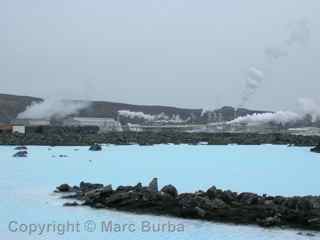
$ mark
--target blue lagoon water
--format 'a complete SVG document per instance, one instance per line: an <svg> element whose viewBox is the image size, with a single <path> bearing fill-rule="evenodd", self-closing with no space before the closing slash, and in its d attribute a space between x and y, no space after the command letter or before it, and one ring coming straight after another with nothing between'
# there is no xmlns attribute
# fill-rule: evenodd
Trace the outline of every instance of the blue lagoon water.
<svg viewBox="0 0 320 240"><path fill-rule="evenodd" d="M162 145L152 146L121 146L105 145L102 152L90 152L87 147L54 147L32 146L28 147L28 158L13 158L14 146L0 146L0 233L1 239L146 239L215 239L219 240L254 239L309 239L310 237L297 235L298 230L265 229L254 226L238 226L230 224L221 224L164 217L130 214L106 210L96 210L85 207L69 208L61 207L66 200L60 199L58 195L52 193L56 186L65 183L77 185L82 181L119 185L133 185L140 182L146 185L154 177L159 177L160 188L167 184L174 184L180 192L191 192L199 190L205 190L213 185L219 188L241 192L248 191L263 194L292 196L297 195L320 195L320 184L318 180L320 165L320 154L310 153L309 148L268 145L252 146L241 146L237 145L219 146ZM81 231L64 233L51 229L47 232L41 233L37 231L30 234L24 231L24 224L50 224L55 225L68 223L73 224L79 223ZM155 231L143 232L140 225L146 221L155 226L166 224L184 225L184 232ZM102 232L101 223L111 221L115 224L134 224L134 231L110 232ZM89 231L85 228L88 221L91 225L95 223L95 229ZM320 235L316 234L312 239L320 239ZM66 154L65 158L58 157Z"/></svg>

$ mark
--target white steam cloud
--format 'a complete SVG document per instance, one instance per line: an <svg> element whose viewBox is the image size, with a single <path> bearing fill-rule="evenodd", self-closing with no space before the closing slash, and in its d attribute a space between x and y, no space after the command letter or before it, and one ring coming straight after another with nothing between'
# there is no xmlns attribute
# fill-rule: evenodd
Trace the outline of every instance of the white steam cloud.
<svg viewBox="0 0 320 240"><path fill-rule="evenodd" d="M307 98L300 98L298 102L301 107L302 111L301 109L302 114L306 115L310 115L312 117L312 121L314 122L319 120L320 118L320 107L319 103L311 99Z"/></svg>
<svg viewBox="0 0 320 240"><path fill-rule="evenodd" d="M247 116L239 117L234 120L227 122L230 124L238 123L253 124L258 124L271 123L282 124L293 123L304 119L309 114L312 118L312 122L320 121L320 105L315 101L311 99L306 98L302 98L298 100L299 105L299 109L298 113L291 111L280 111L273 113L252 114Z"/></svg>
<svg viewBox="0 0 320 240"><path fill-rule="evenodd" d="M145 120L151 122L151 121L155 122L172 123L180 123L185 122L191 120L189 119L185 120L181 119L180 115L179 114L175 115L175 114L170 117L165 114L166 113L161 113L157 115L146 114L142 112L136 112L128 110L119 110L118 113L121 116L131 119L133 119L137 118Z"/></svg>
<svg viewBox="0 0 320 240"><path fill-rule="evenodd" d="M70 115L75 114L76 114L81 110L90 106L90 102L84 101L80 101L66 100L50 98L51 99L45 99L44 101L31 104L25 111L19 114L17 118L22 119L48 119L48 120L54 117L59 118L63 118Z"/></svg>
<svg viewBox="0 0 320 240"><path fill-rule="evenodd" d="M277 60L283 57L287 57L288 55L288 51L285 49L278 46L272 46L274 47L269 47L265 48L264 53L266 58L268 62L272 63Z"/></svg>
<svg viewBox="0 0 320 240"><path fill-rule="evenodd" d="M257 114L257 113L238 118L232 121L228 122L228 123L232 124L236 123L257 124L273 123L278 124L286 124L291 122L295 122L302 119L302 118L299 114L289 111L277 111L279 112L271 113L267 113Z"/></svg>
<svg viewBox="0 0 320 240"><path fill-rule="evenodd" d="M239 107L243 107L257 91L265 78L266 73L266 69L272 67L272 65L276 63L276 61L282 58L287 57L294 46L303 46L307 44L309 40L310 33L307 20L303 19L290 24L289 23L288 30L288 35L286 39L281 43L279 45L266 47L264 50L265 62L259 67L250 67L247 72L246 77L245 88L241 100Z"/></svg>
<svg viewBox="0 0 320 240"><path fill-rule="evenodd" d="M143 119L148 121L152 121L156 118L152 115L143 113L144 112L135 112L127 110L119 110L118 113L121 117L122 116L133 119L136 118Z"/></svg>
<svg viewBox="0 0 320 240"><path fill-rule="evenodd" d="M289 24L288 28L290 33L289 37L285 42L286 44L290 46L293 45L304 45L308 43L310 36L310 31L308 26L308 22L306 19L302 19L293 23Z"/></svg>
<svg viewBox="0 0 320 240"><path fill-rule="evenodd" d="M245 91L242 100L243 102L247 102L250 98L257 90L261 84L264 78L264 73L260 70L254 67L250 67L248 70L247 75L247 77L245 85Z"/></svg>

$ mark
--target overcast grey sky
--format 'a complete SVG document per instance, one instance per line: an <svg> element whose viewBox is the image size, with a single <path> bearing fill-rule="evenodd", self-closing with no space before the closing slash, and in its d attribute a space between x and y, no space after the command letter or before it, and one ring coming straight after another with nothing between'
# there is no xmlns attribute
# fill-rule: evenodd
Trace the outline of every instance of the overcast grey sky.
<svg viewBox="0 0 320 240"><path fill-rule="evenodd" d="M138 0L134 1L86 0L0 0L0 92L5 93L33 95L42 97L53 96L105 100L141 104L158 104L184 107L211 108L222 105L238 105L244 88L246 71L251 66L259 65L264 59L264 48L284 41L288 23L301 19L307 19L310 31L310 40L307 45L292 48L287 57L279 59L261 85L246 107L275 110L294 107L299 97L318 98L320 87L320 45L320 0L223 0Z"/></svg>

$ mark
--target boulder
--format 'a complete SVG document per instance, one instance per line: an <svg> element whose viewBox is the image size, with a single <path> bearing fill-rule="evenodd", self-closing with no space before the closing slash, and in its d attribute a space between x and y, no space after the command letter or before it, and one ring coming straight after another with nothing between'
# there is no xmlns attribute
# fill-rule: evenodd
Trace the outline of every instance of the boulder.
<svg viewBox="0 0 320 240"><path fill-rule="evenodd" d="M113 193L112 186L110 185L107 186L102 188L99 188L86 192L84 196L84 200L87 201L100 201L98 200L103 199L110 196Z"/></svg>
<svg viewBox="0 0 320 240"><path fill-rule="evenodd" d="M212 208L210 209L219 209L224 208L228 205L221 199L217 199L219 198L212 200L209 206Z"/></svg>
<svg viewBox="0 0 320 240"><path fill-rule="evenodd" d="M221 209L227 207L227 204L222 200L218 198L211 200L209 198L203 197L198 197L194 198L195 201L197 206L199 206L203 209L209 210L211 211L217 209Z"/></svg>
<svg viewBox="0 0 320 240"><path fill-rule="evenodd" d="M220 193L221 196L220 197L224 202L229 203L230 203L237 200L237 193L233 192L229 190L226 190L228 191L224 191L221 195Z"/></svg>
<svg viewBox="0 0 320 240"><path fill-rule="evenodd" d="M212 199L216 197L217 195L217 188L214 186L210 187L207 191L207 195L210 196L208 197Z"/></svg>
<svg viewBox="0 0 320 240"><path fill-rule="evenodd" d="M157 178L153 178L151 182L149 183L148 188L150 191L154 192L158 192L158 180Z"/></svg>
<svg viewBox="0 0 320 240"><path fill-rule="evenodd" d="M308 222L310 224L315 224L320 225L320 218L311 218L313 219L309 219Z"/></svg>
<svg viewBox="0 0 320 240"><path fill-rule="evenodd" d="M193 208L197 206L198 204L196 200L195 201L195 197L194 194L188 193L182 193L184 194L180 194L177 199L180 206L185 209Z"/></svg>
<svg viewBox="0 0 320 240"><path fill-rule="evenodd" d="M72 187L70 185L66 184L63 184L57 187L58 192L71 192L72 191Z"/></svg>
<svg viewBox="0 0 320 240"><path fill-rule="evenodd" d="M102 146L99 144L92 144L94 145L90 146L89 150L92 151L101 151L102 150Z"/></svg>
<svg viewBox="0 0 320 240"><path fill-rule="evenodd" d="M141 191L143 188L142 183L138 183L135 187L134 185L134 190L137 191Z"/></svg>
<svg viewBox="0 0 320 240"><path fill-rule="evenodd" d="M107 206L111 206L119 204L126 200L128 200L132 198L132 194L129 192L124 192L122 193L116 193L112 195L104 201L104 204Z"/></svg>
<svg viewBox="0 0 320 240"><path fill-rule="evenodd" d="M317 145L317 146L311 149L312 152L320 153L320 144Z"/></svg>
<svg viewBox="0 0 320 240"><path fill-rule="evenodd" d="M203 209L199 207L196 207L195 210L198 216L202 218L204 218L206 215L206 211Z"/></svg>
<svg viewBox="0 0 320 240"><path fill-rule="evenodd" d="M26 151L20 151L16 153L12 156L15 157L27 157L28 152Z"/></svg>
<svg viewBox="0 0 320 240"><path fill-rule="evenodd" d="M279 226L281 224L281 220L280 216L277 215L273 217L268 217L264 219L260 220L258 220L258 224L264 227L268 227Z"/></svg>
<svg viewBox="0 0 320 240"><path fill-rule="evenodd" d="M298 201L299 201L297 197L291 197L293 198L288 198L283 201L282 204L284 206L290 209L296 209L297 207Z"/></svg>
<svg viewBox="0 0 320 240"><path fill-rule="evenodd" d="M310 198L308 199L310 203L312 209L320 209L320 198Z"/></svg>
<svg viewBox="0 0 320 240"><path fill-rule="evenodd" d="M303 198L299 198L296 206L299 209L305 211L313 209L313 205L310 200L306 197L301 197Z"/></svg>
<svg viewBox="0 0 320 240"><path fill-rule="evenodd" d="M207 195L204 191L198 190L200 191L196 191L195 194L194 192L195 196L200 197L207 197Z"/></svg>
<svg viewBox="0 0 320 240"><path fill-rule="evenodd" d="M87 192L95 189L102 188L103 188L103 184L95 184L83 182L81 182L80 185L80 190L83 192Z"/></svg>
<svg viewBox="0 0 320 240"><path fill-rule="evenodd" d="M19 146L15 147L15 150L27 150L27 147L25 146Z"/></svg>
<svg viewBox="0 0 320 240"><path fill-rule="evenodd" d="M68 202L63 204L63 206L68 207L75 207L80 205L78 203L74 201L75 202Z"/></svg>
<svg viewBox="0 0 320 240"><path fill-rule="evenodd" d="M116 191L119 192L127 192L135 190L135 187L131 186L121 186L117 187Z"/></svg>
<svg viewBox="0 0 320 240"><path fill-rule="evenodd" d="M302 232L298 232L297 235L304 236L313 237L317 236L313 233L309 233L311 232L306 233Z"/></svg>
<svg viewBox="0 0 320 240"><path fill-rule="evenodd" d="M106 186L101 189L101 192L104 193L110 193L111 192L112 193L113 192L112 185L110 184Z"/></svg>
<svg viewBox="0 0 320 240"><path fill-rule="evenodd" d="M94 208L99 209L105 208L105 205L101 203L97 202L99 203L95 203L93 206Z"/></svg>
<svg viewBox="0 0 320 240"><path fill-rule="evenodd" d="M239 193L238 200L241 202L247 204L245 205L249 205L256 204L258 202L259 198L260 197L256 194L254 193L244 192L240 194Z"/></svg>
<svg viewBox="0 0 320 240"><path fill-rule="evenodd" d="M171 196L175 198L178 196L178 192L176 188L172 185L168 185L164 186L161 190L161 192L163 192L170 195Z"/></svg>

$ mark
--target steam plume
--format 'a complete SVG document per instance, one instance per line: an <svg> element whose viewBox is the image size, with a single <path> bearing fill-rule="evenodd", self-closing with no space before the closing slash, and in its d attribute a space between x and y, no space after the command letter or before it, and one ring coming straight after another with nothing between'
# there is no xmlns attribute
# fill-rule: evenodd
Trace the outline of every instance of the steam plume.
<svg viewBox="0 0 320 240"><path fill-rule="evenodd" d="M251 124L249 123L260 124L269 123L282 124L286 124L291 122L295 122L302 119L302 118L299 114L289 111L277 111L279 112L271 113L254 114L241 117L229 122L230 124L237 123L244 123Z"/></svg>
<svg viewBox="0 0 320 240"><path fill-rule="evenodd" d="M279 59L283 57L287 57L288 55L288 51L285 49L278 46L271 46L273 47L269 47L265 48L264 53L266 58L269 63L272 63Z"/></svg>
<svg viewBox="0 0 320 240"><path fill-rule="evenodd" d="M48 120L54 117L58 118L62 118L67 116L70 115L78 113L81 110L90 106L90 103L86 101L78 101L66 100L50 98L51 99L45 99L44 101L31 104L25 111L19 114L17 118L21 119L25 118L40 119L48 119Z"/></svg>
<svg viewBox="0 0 320 240"><path fill-rule="evenodd" d="M254 67L250 67L252 68L249 68L247 74L247 78L245 88L245 92L242 101L244 102L248 101L250 97L254 94L259 87L262 82L264 78L264 73L260 70Z"/></svg>
<svg viewBox="0 0 320 240"><path fill-rule="evenodd" d="M312 121L314 122L320 119L320 105L315 101L311 99L307 98L300 98L298 102L301 107L302 114L306 115L310 115L312 117Z"/></svg>
<svg viewBox="0 0 320 240"><path fill-rule="evenodd" d="M127 110L119 110L118 113L121 117L122 116L133 119L136 118L145 119L143 120L152 121L156 118L152 115L143 113L144 112L135 112Z"/></svg>
<svg viewBox="0 0 320 240"><path fill-rule="evenodd" d="M280 111L273 113L269 113L255 114L244 116L228 122L229 124L238 123L246 123L248 124L253 123L257 124L270 123L282 124L293 123L304 119L309 114L312 118L312 122L316 122L316 121L320 120L320 105L315 101L311 99L306 98L302 98L298 100L299 108L299 112L285 111Z"/></svg>
<svg viewBox="0 0 320 240"><path fill-rule="evenodd" d="M126 117L131 119L140 118L138 119L143 119L147 121L154 121L168 123L180 123L188 121L190 119L185 120L181 119L181 118L179 114L175 115L175 114L170 117L165 114L166 113L161 113L157 115L146 114L142 112L135 112L128 110L119 110L118 113L121 116Z"/></svg>
<svg viewBox="0 0 320 240"><path fill-rule="evenodd" d="M310 31L308 26L308 22L306 19L302 19L293 23L288 26L290 33L288 39L284 42L289 46L297 44L298 45L305 45L309 41L310 35Z"/></svg>
<svg viewBox="0 0 320 240"><path fill-rule="evenodd" d="M272 65L276 63L276 61L282 58L287 57L294 46L302 46L306 45L310 37L310 33L308 23L305 19L303 19L290 24L289 23L288 29L289 31L286 39L281 43L275 46L267 47L264 50L265 61L259 69L254 67L250 67L246 75L245 89L244 90L239 107L243 107L250 99L256 92L265 78L266 73L266 69L272 67Z"/></svg>

